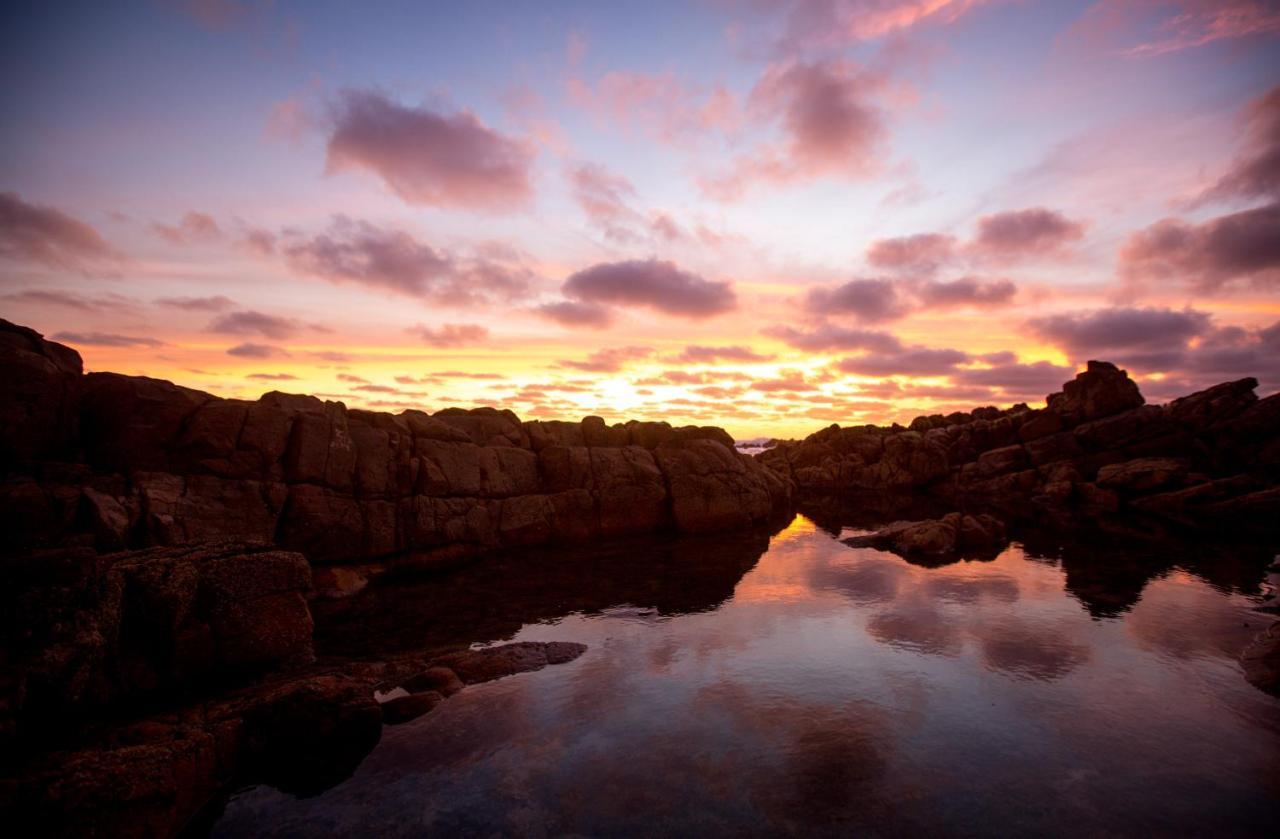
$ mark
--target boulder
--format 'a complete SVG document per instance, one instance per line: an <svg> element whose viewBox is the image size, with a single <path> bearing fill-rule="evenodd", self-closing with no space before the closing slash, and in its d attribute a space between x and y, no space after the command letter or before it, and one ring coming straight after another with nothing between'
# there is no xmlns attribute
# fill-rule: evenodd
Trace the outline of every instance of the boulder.
<svg viewBox="0 0 1280 839"><path fill-rule="evenodd" d="M1179 483L1188 471L1187 461L1170 458L1140 458L1115 464L1105 465L1098 470L1096 483L1100 486L1109 489L1133 493L1150 491Z"/></svg>
<svg viewBox="0 0 1280 839"><path fill-rule="evenodd" d="M1071 426L1109 416L1141 406L1145 401L1136 385L1128 376L1126 372L1107 362L1090 360L1087 364L1086 370L1078 374L1074 380L1065 384L1062 391L1046 398L1047 410L1060 418L1065 425Z"/></svg>

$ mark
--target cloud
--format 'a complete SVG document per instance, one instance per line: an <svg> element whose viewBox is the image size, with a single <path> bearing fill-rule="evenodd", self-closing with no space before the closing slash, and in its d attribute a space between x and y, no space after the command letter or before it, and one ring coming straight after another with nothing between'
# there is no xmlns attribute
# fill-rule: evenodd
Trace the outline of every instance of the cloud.
<svg viewBox="0 0 1280 839"><path fill-rule="evenodd" d="M562 289L566 296L590 303L645 307L670 315L695 319L708 318L737 308L737 299L729 283L721 281L708 281L695 274L681 270L673 262L651 259L598 264L571 275L565 282Z"/></svg>
<svg viewBox="0 0 1280 839"><path fill-rule="evenodd" d="M1280 12L1270 0L1164 0L1153 5L1168 9L1168 15L1157 22L1149 39L1127 49L1126 54L1133 56L1150 57L1202 46L1221 40L1234 39L1280 32ZM1104 8L1122 6L1121 0L1106 0L1098 5Z"/></svg>
<svg viewBox="0 0 1280 839"><path fill-rule="evenodd" d="M434 328L418 325L407 330L413 336L424 343L439 348L454 347L483 342L489 335L489 330L482 326L474 324L457 324L447 323L438 328Z"/></svg>
<svg viewBox="0 0 1280 839"><path fill-rule="evenodd" d="M307 237L293 237L283 249L287 263L294 272L337 282L352 282L383 290L449 305L470 305L497 300L511 300L524 296L528 292L529 273L520 266L482 257L463 259L436 250L404 231L379 226L337 215L326 232Z"/></svg>
<svg viewBox="0 0 1280 839"><path fill-rule="evenodd" d="M1208 313L1187 309L1113 307L1076 314L1062 314L1032 319L1027 323L1031 332L1061 348L1072 360L1100 359L1136 367L1144 371L1170 370L1181 365L1190 341L1209 331L1211 323Z"/></svg>
<svg viewBox="0 0 1280 839"><path fill-rule="evenodd" d="M51 268L73 270L82 273L98 273L115 268L122 258L92 226L55 208L27 203L17 193L3 192L0 196L0 258L38 263Z"/></svg>
<svg viewBox="0 0 1280 839"><path fill-rule="evenodd" d="M723 346L717 347L711 346L689 345L682 352L671 361L695 364L712 363L717 361L760 362L772 360L773 356L762 355L744 346Z"/></svg>
<svg viewBox="0 0 1280 839"><path fill-rule="evenodd" d="M785 183L812 179L820 176L865 177L881 169L887 132L882 111L874 102L884 86L882 78L847 60L830 59L813 62L786 62L770 65L750 93L749 109L764 123L779 123L784 141L764 145L734 161L727 175L704 182L705 191L720 200L734 200L755 182Z"/></svg>
<svg viewBox="0 0 1280 839"><path fill-rule="evenodd" d="M222 231L214 218L206 213L193 211L185 214L178 225L171 225L160 223L152 224L151 229L162 238L172 244L179 245L217 241L222 238Z"/></svg>
<svg viewBox="0 0 1280 839"><path fill-rule="evenodd" d="M294 375L285 373L254 373L248 375L246 378L257 380L278 381L283 381L296 380L298 377Z"/></svg>
<svg viewBox="0 0 1280 839"><path fill-rule="evenodd" d="M242 247L251 253L261 257L266 257L274 255L276 251L277 237L274 233L263 229L255 228L247 231L242 242Z"/></svg>
<svg viewBox="0 0 1280 839"><path fill-rule="evenodd" d="M525 207L533 197L531 178L534 150L529 142L512 138L488 128L470 111L442 114L425 107L403 107L375 91L349 91L342 95L335 108L333 132L328 141L327 171L331 173L351 169L365 169L379 176L393 193L410 204L509 212Z"/></svg>
<svg viewBox="0 0 1280 839"><path fill-rule="evenodd" d="M1017 291L1016 284L1007 280L984 280L973 277L963 277L956 280L944 282L930 281L921 283L914 288L922 308L945 308L961 306L988 307L1007 305L1013 301Z"/></svg>
<svg viewBox="0 0 1280 839"><path fill-rule="evenodd" d="M217 318L208 326L209 331L226 334L259 334L267 338L282 339L292 336L298 329L297 323L293 320L250 310L242 310L228 313Z"/></svg>
<svg viewBox="0 0 1280 839"><path fill-rule="evenodd" d="M1246 280L1259 287L1270 288L1280 287L1280 202L1219 217L1198 224L1190 223L1177 218L1167 218L1131 235L1120 251L1120 274L1130 280L1170 280L1187 283L1202 291L1211 291L1238 280Z"/></svg>
<svg viewBox="0 0 1280 839"><path fill-rule="evenodd" d="M80 294L50 289L29 289L4 295L0 299L15 303L42 306L56 306L84 312L117 311L132 308L135 303L131 299L117 294L108 294L90 298Z"/></svg>
<svg viewBox="0 0 1280 839"><path fill-rule="evenodd" d="M901 237L877 240L867 248L867 262L878 268L905 271L923 274L932 273L953 258L956 242L955 237L937 233L925 233Z"/></svg>
<svg viewBox="0 0 1280 839"><path fill-rule="evenodd" d="M602 329L612 324L613 317L609 308L595 304L576 301L560 301L541 305L535 308L534 312L543 317L569 327L582 327L596 329Z"/></svg>
<svg viewBox="0 0 1280 839"><path fill-rule="evenodd" d="M1014 360L1011 353L1005 353L1001 359L987 367L958 369L950 375L951 380L963 384L997 388L1009 394L1037 398L1058 390L1064 382L1073 378L1076 371L1074 367L1056 365L1047 361L1020 363Z"/></svg>
<svg viewBox="0 0 1280 839"><path fill-rule="evenodd" d="M59 332L52 336L54 340L75 344L120 348L145 347L153 348L165 346L164 342L148 337L133 336L95 332Z"/></svg>
<svg viewBox="0 0 1280 839"><path fill-rule="evenodd" d="M970 247L979 254L1002 259L1057 253L1069 245L1083 238L1085 226L1082 222L1072 220L1055 211L1039 207L988 215L978 219L978 232Z"/></svg>
<svg viewBox="0 0 1280 839"><path fill-rule="evenodd" d="M973 9L1000 0L784 0L764 4L764 8L782 12L781 25L776 28L774 50L786 53L844 46L901 33L918 26L951 24ZM759 17L762 10L760 3L743 3L752 13L752 21Z"/></svg>
<svg viewBox="0 0 1280 839"><path fill-rule="evenodd" d="M917 376L938 376L951 374L957 366L970 360L969 354L953 349L938 349L913 346L903 348L893 353L878 353L842 359L836 363L836 368L845 373L868 376L912 375Z"/></svg>
<svg viewBox="0 0 1280 839"><path fill-rule="evenodd" d="M880 353L896 353L904 348L896 336L883 331L841 327L825 324L807 332L786 326L767 327L762 334L781 340L794 348L817 352L832 350L863 350Z"/></svg>
<svg viewBox="0 0 1280 839"><path fill-rule="evenodd" d="M249 343L244 343L228 349L226 353L232 356L246 358L263 359L287 356L288 352L277 346Z"/></svg>
<svg viewBox="0 0 1280 839"><path fill-rule="evenodd" d="M557 362L558 366L589 372L595 372L614 373L620 371L628 362L643 359L652 355L653 348L645 346L627 346L616 348L599 350L591 354L584 360L562 360Z"/></svg>
<svg viewBox="0 0 1280 839"><path fill-rule="evenodd" d="M1280 86L1275 86L1250 104L1246 114L1246 153L1236 160L1231 168L1203 197L1207 199L1239 197L1253 198L1260 197L1280 198ZM1280 11L1276 17L1280 21Z"/></svg>
<svg viewBox="0 0 1280 839"><path fill-rule="evenodd" d="M164 297L155 299L155 304L161 306L189 311L220 311L235 305L234 301L221 295L205 297Z"/></svg>
<svg viewBox="0 0 1280 839"><path fill-rule="evenodd" d="M750 386L751 389L768 393L795 393L810 392L817 389L816 384L807 380L800 371L782 371L777 379L753 381Z"/></svg>
<svg viewBox="0 0 1280 839"><path fill-rule="evenodd" d="M623 242L632 239L635 235L630 228L637 221L638 213L629 206L629 202L636 198L635 188L629 180L598 165L588 163L571 166L567 174L573 197L583 211L590 223L601 230L607 238Z"/></svg>
<svg viewBox="0 0 1280 839"><path fill-rule="evenodd" d="M570 101L596 115L602 122L629 130L636 129L668 144L694 143L713 130L731 130L740 120L739 107L732 94L721 85L708 90L686 86L671 73L654 74L614 71L604 75L592 86L577 78L570 79L567 87Z"/></svg>
<svg viewBox="0 0 1280 839"><path fill-rule="evenodd" d="M812 312L823 315L848 314L863 322L873 323L897 319L907 314L908 306L899 296L897 284L891 279L856 279L831 289L823 288L811 288L806 295L806 307Z"/></svg>

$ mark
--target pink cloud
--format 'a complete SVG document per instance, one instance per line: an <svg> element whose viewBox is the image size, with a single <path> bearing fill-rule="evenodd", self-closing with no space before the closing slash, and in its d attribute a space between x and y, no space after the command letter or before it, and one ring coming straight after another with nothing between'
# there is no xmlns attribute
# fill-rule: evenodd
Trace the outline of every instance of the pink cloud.
<svg viewBox="0 0 1280 839"><path fill-rule="evenodd" d="M1251 103L1246 113L1246 151L1206 194L1204 198L1208 199L1273 197L1280 198L1280 86L1275 86Z"/></svg>
<svg viewBox="0 0 1280 839"><path fill-rule="evenodd" d="M298 324L290 319L250 310L242 310L225 314L215 319L208 327L209 331L224 334L259 334L270 339L282 339L290 337L298 331Z"/></svg>
<svg viewBox="0 0 1280 839"><path fill-rule="evenodd" d="M602 329L611 325L613 321L612 313L608 307L590 303L568 300L544 304L535 308L535 314L565 326L576 328L583 327L594 329Z"/></svg>
<svg viewBox="0 0 1280 839"><path fill-rule="evenodd" d="M711 346L689 345L682 352L671 361L695 364L713 363L719 361L744 362L762 362L771 360L773 356L761 355L748 347L736 345L726 346Z"/></svg>
<svg viewBox="0 0 1280 839"><path fill-rule="evenodd" d="M776 49L786 53L841 46L881 38L919 26L932 24L945 25L954 22L973 9L1000 0L781 0L764 3L766 8L773 7L782 13L781 33L776 40Z"/></svg>
<svg viewBox="0 0 1280 839"><path fill-rule="evenodd" d="M737 306L736 295L728 282L707 280L695 274L682 270L673 262L650 259L597 264L571 275L564 283L563 290L566 296L590 303L644 307L675 316L700 319L728 312Z"/></svg>
<svg viewBox="0 0 1280 839"><path fill-rule="evenodd" d="M828 324L824 324L808 332L787 326L767 327L762 333L798 349L816 352L835 350L863 350L880 353L893 353L902 350L902 344L896 336L884 331L840 327Z"/></svg>
<svg viewBox="0 0 1280 839"><path fill-rule="evenodd" d="M98 273L116 268L122 258L92 226L55 208L28 203L13 192L0 193L0 258L37 263L53 268L74 270L83 273Z"/></svg>
<svg viewBox="0 0 1280 839"><path fill-rule="evenodd" d="M142 336L135 336L96 332L58 332L51 337L55 340L75 345L86 345L119 348L133 348L140 347L155 348L165 346L164 342L153 338Z"/></svg>
<svg viewBox="0 0 1280 839"><path fill-rule="evenodd" d="M202 212L192 211L185 214L177 225L158 223L152 224L152 230L159 236L172 244L179 245L215 241L221 238L222 232L214 217Z"/></svg>
<svg viewBox="0 0 1280 839"><path fill-rule="evenodd" d="M451 305L470 305L493 300L512 300L524 296L528 292L529 273L519 266L484 257L467 260L434 249L406 232L337 216L326 232L308 237L295 237L286 243L283 252L288 263L295 272L336 282L349 282Z"/></svg>
<svg viewBox="0 0 1280 839"><path fill-rule="evenodd" d="M1013 282L1006 280L985 280L974 277L964 277L951 281L927 281L914 286L921 308L945 308L967 306L983 308L1006 305L1012 302L1018 289Z"/></svg>
<svg viewBox="0 0 1280 839"><path fill-rule="evenodd" d="M535 152L527 141L509 137L487 127L470 111L442 115L426 107L414 108L401 106L375 91L350 91L343 95L337 107L327 155L327 171L331 173L351 169L365 169L379 176L391 191L407 203L506 212L526 208L533 196L531 173Z"/></svg>
<svg viewBox="0 0 1280 839"><path fill-rule="evenodd" d="M972 249L982 255L1003 259L1055 253L1083 238L1085 226L1082 222L1069 219L1057 211L1039 207L998 213L979 218L977 234L971 245Z"/></svg>
<svg viewBox="0 0 1280 839"><path fill-rule="evenodd" d="M897 283L890 279L856 279L832 288L814 288L809 290L806 296L806 306L812 313L824 315L851 315L859 321L873 323L897 319L906 315L909 310L907 303L899 296Z"/></svg>
<svg viewBox="0 0 1280 839"><path fill-rule="evenodd" d="M607 238L625 242L635 236L630 227L636 222L638 215L629 205L636 197L635 188L629 180L598 165L586 163L571 166L567 172L572 194L591 224L599 228Z"/></svg>
<svg viewBox="0 0 1280 839"><path fill-rule="evenodd" d="M1221 40L1280 33L1280 9L1267 0L1112 0L1101 5L1114 5L1163 10L1167 13L1149 34L1147 40L1125 50L1126 54L1137 56L1157 56L1177 51L1203 46Z"/></svg>
<svg viewBox="0 0 1280 839"><path fill-rule="evenodd" d="M1191 341L1210 330L1209 314L1188 309L1178 310L1154 308L1113 307L1083 313L1054 315L1030 320L1027 325L1033 333L1063 349L1072 360L1101 359L1135 366L1144 370L1166 370L1179 366Z"/></svg>
<svg viewBox="0 0 1280 839"><path fill-rule="evenodd" d="M410 328L408 332L423 343L436 347L454 347L483 342L489 335L489 330L482 326L474 324L457 324L447 323L438 328L433 328L420 325Z"/></svg>
<svg viewBox="0 0 1280 839"><path fill-rule="evenodd" d="M158 298L154 301L157 305L189 311L219 311L231 307L235 302L222 295L205 297L166 297Z"/></svg>
<svg viewBox="0 0 1280 839"><path fill-rule="evenodd" d="M925 233L902 237L877 240L868 247L866 256L869 263L879 268L924 273L932 273L952 259L955 249L955 237L937 233Z"/></svg>
<svg viewBox="0 0 1280 839"><path fill-rule="evenodd" d="M887 132L882 111L874 101L884 87L882 78L847 60L828 59L811 63L789 62L769 66L749 96L751 109L764 123L778 123L782 133L782 142L766 144L735 160L728 174L704 181L704 189L711 195L724 201L738 198L755 182L789 183L822 176L865 177L881 169Z"/></svg>
<svg viewBox="0 0 1280 839"><path fill-rule="evenodd" d="M237 357L245 358L262 359L281 357L289 355L286 351L277 346L251 343L242 343L226 350L226 354Z"/></svg>
<svg viewBox="0 0 1280 839"><path fill-rule="evenodd" d="M1258 287L1280 288L1280 202L1268 205L1219 217L1197 224L1174 218L1164 219L1130 236L1120 252L1120 273L1129 280L1170 280L1187 283L1203 291L1214 290L1236 281L1247 281Z"/></svg>
<svg viewBox="0 0 1280 839"><path fill-rule="evenodd" d="M603 349L590 354L585 360L562 360L558 362L558 366L589 372L617 373L629 362L646 358L653 354L653 348L645 346L626 346L617 348Z"/></svg>
<svg viewBox="0 0 1280 839"><path fill-rule="evenodd" d="M698 140L709 132L732 130L740 121L739 108L731 93L720 85L707 90L687 87L671 73L651 74L615 71L605 74L593 86L577 78L568 80L568 93L571 101L609 124L643 132L666 143L677 144Z"/></svg>

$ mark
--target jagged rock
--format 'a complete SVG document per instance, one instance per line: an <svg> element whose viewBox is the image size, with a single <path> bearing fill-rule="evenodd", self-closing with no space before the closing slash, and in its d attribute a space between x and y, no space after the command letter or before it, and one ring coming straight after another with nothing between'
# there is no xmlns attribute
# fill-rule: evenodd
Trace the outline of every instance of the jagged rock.
<svg viewBox="0 0 1280 839"><path fill-rule="evenodd" d="M38 459L68 459L76 441L79 420L77 404L83 367L79 354L63 345L45 341L34 331L0 319L0 394L5 394L0 399L0 469L16 462L25 462Z"/></svg>
<svg viewBox="0 0 1280 839"><path fill-rule="evenodd" d="M1065 384L1061 392L1049 396L1046 400L1048 411L1057 415L1068 425L1074 425L1125 411L1143 405L1145 401L1134 382L1129 379L1126 372L1107 362L1090 360L1087 365L1087 369L1072 381Z"/></svg>

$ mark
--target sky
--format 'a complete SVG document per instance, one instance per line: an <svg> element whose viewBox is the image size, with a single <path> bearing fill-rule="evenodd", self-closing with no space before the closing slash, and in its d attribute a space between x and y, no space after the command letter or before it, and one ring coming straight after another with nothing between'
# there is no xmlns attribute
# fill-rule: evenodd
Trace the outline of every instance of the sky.
<svg viewBox="0 0 1280 839"><path fill-rule="evenodd" d="M683 3L500 2L444 3L151 0L147 2L4 4L0 96L0 315L78 349L89 369L152 376L235 399L281 389L386 411L491 405L537 419L644 419L723 426L737 437L800 437L828 424L907 422L917 415L1042 400L1093 358L1119 363L1156 403L1225 380L1257 376L1264 394L1280 390L1280 2L1265 0L713 0Z"/></svg>

